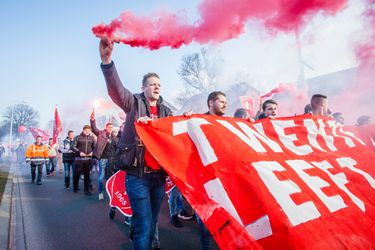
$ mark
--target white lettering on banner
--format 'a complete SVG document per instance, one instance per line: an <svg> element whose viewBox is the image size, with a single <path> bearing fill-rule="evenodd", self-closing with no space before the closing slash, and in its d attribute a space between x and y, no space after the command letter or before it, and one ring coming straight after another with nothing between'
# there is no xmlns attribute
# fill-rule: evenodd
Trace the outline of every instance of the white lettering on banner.
<svg viewBox="0 0 375 250"><path fill-rule="evenodd" d="M319 144L317 140L317 136L320 135L323 137L328 148L332 151L337 151L337 149L334 145L334 141L333 136L330 136L326 134L325 130L325 126L322 120L323 119L318 119L319 129L316 125L315 122L311 119L304 119L304 125L306 128L308 132L308 140L311 145L316 148L320 150L325 152L326 150L323 149Z"/></svg>
<svg viewBox="0 0 375 250"><path fill-rule="evenodd" d="M338 158L337 161L342 168L344 168L346 167L352 171L357 173L361 175L366 179L373 189L375 189L375 182L374 178L364 171L360 169L354 167L357 163L354 159L347 157L341 157L343 158Z"/></svg>
<svg viewBox="0 0 375 250"><path fill-rule="evenodd" d="M364 212L365 212L365 207L364 202L348 190L346 186L345 186L348 182L347 178L344 173L333 174L327 169L332 169L333 167L327 161L324 161L320 162L311 162L313 165L325 172L338 187L345 192L354 203Z"/></svg>
<svg viewBox="0 0 375 250"><path fill-rule="evenodd" d="M298 126L293 122L295 121L291 120L273 120L271 121L278 135L280 140L284 145L286 147L294 153L298 155L306 155L314 151L312 149L310 146L306 145L296 146L293 142L298 140L295 134L286 135L284 129L286 128L290 128Z"/></svg>
<svg viewBox="0 0 375 250"><path fill-rule="evenodd" d="M263 161L251 163L256 170L267 188L276 200L286 215L293 226L321 217L319 212L312 201L305 202L297 206L294 201L291 199L290 195L301 192L301 190L294 182L290 180L286 180L280 181L273 172L276 171L281 172L286 170L282 165L275 161Z"/></svg>
<svg viewBox="0 0 375 250"><path fill-rule="evenodd" d="M330 212L334 212L343 208L347 207L340 195L331 196L331 197L327 196L321 189L329 186L329 184L318 176L311 176L307 174L304 170L310 169L314 169L314 166L310 165L310 164L303 160L287 160L286 162L310 188L328 208Z"/></svg>
<svg viewBox="0 0 375 250"><path fill-rule="evenodd" d="M173 123L173 134L174 136L183 134L187 133L195 145L198 151L201 160L204 166L206 166L217 161L217 157L207 138L202 130L200 126L210 124L208 121L202 118L191 118L191 119L183 121Z"/></svg>
<svg viewBox="0 0 375 250"><path fill-rule="evenodd" d="M209 181L203 185L209 197L225 209L229 213L230 213L235 220L239 223L244 226L242 221L239 216L235 208L221 182L217 177L216 179ZM253 223L249 224L250 225L245 226L246 231L256 240L264 238L272 235L272 230L268 216L269 215L264 215Z"/></svg>
<svg viewBox="0 0 375 250"><path fill-rule="evenodd" d="M339 138L343 138L348 147L355 147L355 144L351 138L345 136L339 135L338 135L336 131L339 126L341 127L341 125L339 125L333 120L328 120L327 123L328 124L331 129L332 127L332 132L333 136Z"/></svg>
<svg viewBox="0 0 375 250"><path fill-rule="evenodd" d="M280 146L275 142L253 130L247 125L242 122L237 122L237 124L245 133L245 134L231 124L227 121L223 120L217 120L218 124L219 123L233 133L250 147L257 152L267 152L267 151L262 145L258 139L262 140L265 143L274 151L277 152L282 152L282 150Z"/></svg>
<svg viewBox="0 0 375 250"><path fill-rule="evenodd" d="M348 131L344 131L343 128L343 126L339 126L339 131L344 134L349 136L357 140L360 144L365 145L366 145L365 143L354 135L354 133Z"/></svg>

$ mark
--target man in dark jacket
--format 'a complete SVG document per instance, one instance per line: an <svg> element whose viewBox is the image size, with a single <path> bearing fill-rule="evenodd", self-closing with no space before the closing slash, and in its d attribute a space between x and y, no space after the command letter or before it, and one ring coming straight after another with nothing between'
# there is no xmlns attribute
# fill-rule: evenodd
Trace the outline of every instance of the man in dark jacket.
<svg viewBox="0 0 375 250"><path fill-rule="evenodd" d="M171 110L165 106L160 95L160 77L155 73L148 73L143 77L141 94L133 94L122 85L111 57L113 49L113 41L103 38L100 42L101 67L106 81L108 92L112 100L127 114L124 129L127 133L122 133L118 147L122 154L120 158L120 162L127 173L125 183L133 214L132 222L134 227L134 249L150 249L153 235L165 190L165 172L160 167L157 161L144 146L136 132L134 123L137 121L146 124L156 118L171 116L172 114Z"/></svg>
<svg viewBox="0 0 375 250"><path fill-rule="evenodd" d="M94 112L92 112L90 119L91 128L93 133L97 136L97 142L93 152L93 156L99 161L98 186L98 199L100 200L104 199L103 192L104 186L103 181L105 174L106 168L108 165L108 160L110 156L110 149L113 138L112 132L113 128L113 123L107 123L104 130L99 130L96 126L96 124Z"/></svg>
<svg viewBox="0 0 375 250"><path fill-rule="evenodd" d="M93 151L95 145L95 141L94 137L90 135L91 129L90 125L85 125L81 134L75 137L73 141L73 145L72 149L76 154L74 171L73 180L73 191L78 193L79 178L82 170L84 177L84 189L85 195L92 195L89 189L90 179L90 172L92 163L92 159Z"/></svg>
<svg viewBox="0 0 375 250"><path fill-rule="evenodd" d="M65 186L66 190L70 190L70 171L72 171L72 175L73 175L74 169L75 153L72 149L72 145L74 138L74 132L70 130L69 132L68 130L68 135L61 145L59 145L59 152L61 152L62 153L63 161L65 176Z"/></svg>

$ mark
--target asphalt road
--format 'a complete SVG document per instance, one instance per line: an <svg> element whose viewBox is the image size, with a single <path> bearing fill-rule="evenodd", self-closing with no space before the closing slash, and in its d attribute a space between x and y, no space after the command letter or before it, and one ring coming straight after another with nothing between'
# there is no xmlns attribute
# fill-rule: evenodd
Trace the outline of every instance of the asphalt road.
<svg viewBox="0 0 375 250"><path fill-rule="evenodd" d="M30 169L28 165L15 167L14 171L15 175L14 195L13 224L11 238L12 249L51 249L55 250L62 249L132 249L132 244L128 238L128 227L124 223L124 216L116 211L116 217L112 222L108 217L108 197L103 201L99 201L95 191L93 196L85 196L83 192L83 180L80 180L80 192L74 194L73 190L68 191L64 189L63 172L47 178L44 171L42 180L43 185L39 186L30 183ZM168 206L165 196L159 219L159 234L162 249L199 249L199 230L195 220L183 221L184 228L175 228L169 223ZM97 176L95 172L92 178L95 189Z"/></svg>

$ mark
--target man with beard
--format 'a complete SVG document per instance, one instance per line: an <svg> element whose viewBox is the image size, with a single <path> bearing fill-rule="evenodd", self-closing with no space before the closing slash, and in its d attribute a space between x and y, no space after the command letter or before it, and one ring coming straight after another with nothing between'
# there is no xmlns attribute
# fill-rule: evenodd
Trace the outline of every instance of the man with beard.
<svg viewBox="0 0 375 250"><path fill-rule="evenodd" d="M207 100L207 104L209 109L207 113L205 114L220 116L224 116L226 112L227 106L227 101L226 96L223 92L219 91L215 91L211 93L210 93Z"/></svg>
<svg viewBox="0 0 375 250"><path fill-rule="evenodd" d="M226 112L227 108L227 101L225 93L224 93L220 91L214 91L209 94L207 100L207 105L209 110L204 114L211 115L220 116L224 116ZM202 221L199 217L199 215L196 215L196 216L200 231L200 239L201 249L205 250L209 248L211 236L210 233ZM185 116L192 116L192 111L184 113Z"/></svg>

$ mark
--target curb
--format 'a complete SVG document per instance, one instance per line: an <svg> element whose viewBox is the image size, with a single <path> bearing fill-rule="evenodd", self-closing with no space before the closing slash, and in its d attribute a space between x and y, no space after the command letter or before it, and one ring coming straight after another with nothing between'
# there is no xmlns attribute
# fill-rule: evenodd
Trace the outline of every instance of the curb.
<svg viewBox="0 0 375 250"><path fill-rule="evenodd" d="M2 228L2 230L0 230L0 241L2 244L0 245L0 249L9 249L10 243L10 239L11 225L12 217L13 189L13 164L12 164L9 169L8 178L4 191L0 207L0 228Z"/></svg>

